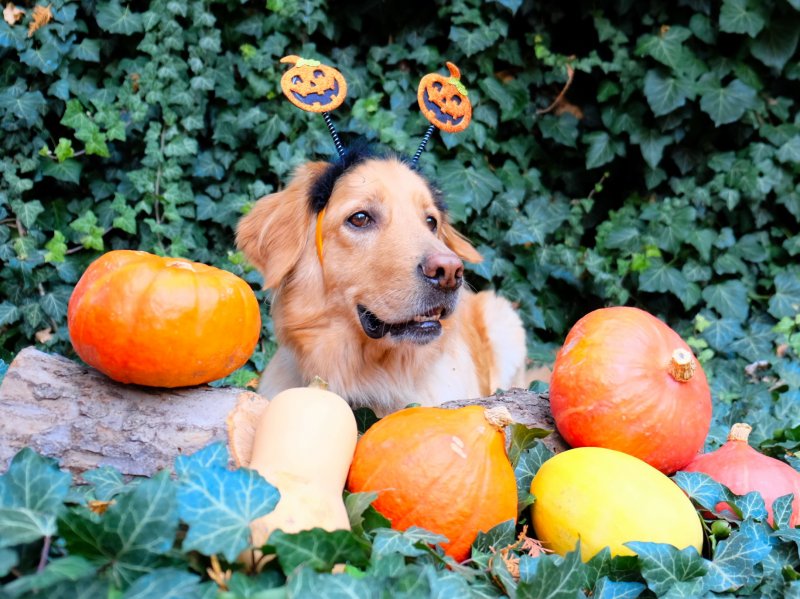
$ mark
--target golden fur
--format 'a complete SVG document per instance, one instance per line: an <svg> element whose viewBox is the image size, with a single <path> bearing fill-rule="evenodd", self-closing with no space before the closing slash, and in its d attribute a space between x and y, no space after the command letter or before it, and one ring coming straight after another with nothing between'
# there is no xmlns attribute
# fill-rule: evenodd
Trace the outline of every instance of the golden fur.
<svg viewBox="0 0 800 599"><path fill-rule="evenodd" d="M323 262L319 261L314 243L316 216L308 205L309 189L326 168L326 163L308 163L301 167L285 189L260 199L238 226L236 243L264 276L264 286L273 291L272 314L279 348L263 374L259 391L269 398L283 389L307 384L316 374L328 382L331 389L346 398L353 407L368 406L381 416L413 402L434 406L446 401L487 395L498 389L525 384L525 335L520 319L507 301L488 291L475 294L461 287L453 313L441 320L441 335L425 344L387 336L377 339L368 337L359 319L358 306L363 306L386 323L404 323L430 309L426 294L430 285L420 274L420 262L430 254L453 256L473 262L482 260L475 248L452 227L437 208L428 183L400 160L371 158L349 170L337 180L322 222ZM360 229L348 224L348 218L361 210L375 218L371 226ZM426 219L433 216L439 225L433 232Z"/></svg>

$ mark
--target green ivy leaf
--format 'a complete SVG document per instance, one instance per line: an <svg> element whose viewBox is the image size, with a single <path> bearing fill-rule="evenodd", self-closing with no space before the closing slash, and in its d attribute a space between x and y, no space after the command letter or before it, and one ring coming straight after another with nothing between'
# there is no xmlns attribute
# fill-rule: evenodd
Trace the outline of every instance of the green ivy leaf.
<svg viewBox="0 0 800 599"><path fill-rule="evenodd" d="M791 528L790 524L793 511L793 507L792 506L794 497L793 494L789 494L781 496L774 500L772 507L774 525L776 529L787 529Z"/></svg>
<svg viewBox="0 0 800 599"><path fill-rule="evenodd" d="M741 280L730 280L722 283L711 285L705 288L702 293L703 299L723 317L741 322L746 321L749 311L748 289Z"/></svg>
<svg viewBox="0 0 800 599"><path fill-rule="evenodd" d="M702 332L702 336L710 345L714 349L718 351L727 351L730 347L732 343L744 336L744 332L739 320L732 318L722 318L713 320Z"/></svg>
<svg viewBox="0 0 800 599"><path fill-rule="evenodd" d="M38 218L44 211L44 208L42 204L39 200L33 200L29 202L23 202L19 200L12 200L10 204L12 209L22 225L27 228L31 228L35 225Z"/></svg>
<svg viewBox="0 0 800 599"><path fill-rule="evenodd" d="M635 552L641 565L641 574L647 582L649 588L660 596L668 593L675 584L682 582L687 582L704 576L708 570L707 563L693 546L680 550L671 545L658 543L630 542L624 544Z"/></svg>
<svg viewBox="0 0 800 599"><path fill-rule="evenodd" d="M575 599L581 592L586 574L586 565L581 561L580 546L574 551L570 552L563 558L551 555L547 555L537 558L538 564L530 576L523 577L522 568L520 572L520 580L517 590L517 597L547 597L551 599ZM541 594L547 588L547 595Z"/></svg>
<svg viewBox="0 0 800 599"><path fill-rule="evenodd" d="M98 124L87 114L79 100L73 99L66 103L67 105L65 113L61 120L62 124L75 130L75 137L85 143L85 150L87 154L92 155L92 154L104 157L109 157L110 153L106 144L106 136L101 132Z"/></svg>
<svg viewBox="0 0 800 599"><path fill-rule="evenodd" d="M50 74L56 71L60 65L61 56L54 42L46 42L36 47L32 47L19 55L20 60L24 63L40 71L44 74Z"/></svg>
<svg viewBox="0 0 800 599"><path fill-rule="evenodd" d="M769 313L778 319L786 317L791 317L800 312L800 278L796 271L785 271L775 276L775 292L769 300Z"/></svg>
<svg viewBox="0 0 800 599"><path fill-rule="evenodd" d="M533 447L522 452L519 457L514 467L518 496L518 508L520 511L526 506L532 504L530 490L532 481L542 464L554 455L552 451L544 445L541 441L537 441Z"/></svg>
<svg viewBox="0 0 800 599"><path fill-rule="evenodd" d="M667 293L668 292L675 293L677 296L681 291L686 289L688 282L682 273L675 268L664 263L663 260L654 258L650 262L650 266L640 274L639 287L642 291Z"/></svg>
<svg viewBox="0 0 800 599"><path fill-rule="evenodd" d="M536 445L538 439L545 438L554 431L540 428L530 427L523 424L516 423L509 426L507 430L510 432L508 443L508 456L513 466L516 466L522 453L532 448Z"/></svg>
<svg viewBox="0 0 800 599"><path fill-rule="evenodd" d="M750 50L753 56L767 66L781 71L794 54L797 48L800 32L798 28L798 19L782 18L766 27L750 45Z"/></svg>
<svg viewBox="0 0 800 599"><path fill-rule="evenodd" d="M516 525L515 520L509 520L496 525L486 532L479 532L472 546L473 550L486 553L492 553L492 551L499 551L503 548L512 544L517 540Z"/></svg>
<svg viewBox="0 0 800 599"><path fill-rule="evenodd" d="M55 535L57 531L55 514L49 513L44 513L21 507L8 508L2 507L0 511L0 548L11 547L33 542L43 537Z"/></svg>
<svg viewBox="0 0 800 599"><path fill-rule="evenodd" d="M765 26L766 20L763 9L759 3L748 0L723 0L720 12L719 21L720 29L725 32L732 33L744 33L754 38Z"/></svg>
<svg viewBox="0 0 800 599"><path fill-rule="evenodd" d="M650 130L639 136L637 142L639 144L643 158L651 168L656 168L661 162L665 148L671 143L672 138L668 136L660 135L657 132Z"/></svg>
<svg viewBox="0 0 800 599"><path fill-rule="evenodd" d="M72 143L70 139L61 137L54 151L54 155L55 154L59 162L63 162L69 158L71 158L75 153L72 147Z"/></svg>
<svg viewBox="0 0 800 599"><path fill-rule="evenodd" d="M278 599L285 596L303 598L348 598L375 597L386 591L388 585L372 578L357 578L347 575L320 573L311 568L302 567L290 574L286 582L286 589L282 595L276 595L274 599ZM421 596L410 593L406 597Z"/></svg>
<svg viewBox="0 0 800 599"><path fill-rule="evenodd" d="M17 306L7 301L3 301L0 305L0 326L14 323L21 317L21 313Z"/></svg>
<svg viewBox="0 0 800 599"><path fill-rule="evenodd" d="M217 465L209 466L207 462L208 451L215 451L216 445L190 456L181 456L176 459L175 468L180 480L178 490L179 516L190 526L183 545L188 549L194 549L206 555L222 554L232 562L242 550L248 547L251 532L249 526L252 521L271 512L277 504L280 497L278 490L267 482L257 471L246 469L228 470L224 467Z"/></svg>
<svg viewBox="0 0 800 599"><path fill-rule="evenodd" d="M613 139L609 134L604 131L597 131L585 135L584 140L588 147L586 153L586 169L597 168L612 161L615 157L624 155L624 146L620 141Z"/></svg>
<svg viewBox="0 0 800 599"><path fill-rule="evenodd" d="M98 565L80 556L67 556L51 561L42 571L16 579L4 587L4 591L11 597L19 597L27 593L35 593L44 591L64 581L79 581L95 575L98 569Z"/></svg>
<svg viewBox="0 0 800 599"><path fill-rule="evenodd" d="M214 599L217 595L218 587L213 582L201 583L199 575L174 568L163 568L145 575L138 579L126 590L122 599L152 599L156 597L160 599Z"/></svg>
<svg viewBox="0 0 800 599"><path fill-rule="evenodd" d="M639 41L636 48L636 54L640 56L648 55L679 73L689 62L687 58L687 49L685 43L692 35L689 29L679 26L663 27L658 34L645 35Z"/></svg>
<svg viewBox="0 0 800 599"><path fill-rule="evenodd" d="M45 244L43 248L47 250L44 255L44 261L52 264L58 262L63 262L67 255L67 239L61 231L57 230L53 232L53 238Z"/></svg>
<svg viewBox="0 0 800 599"><path fill-rule="evenodd" d="M69 490L71 475L60 470L55 460L41 456L30 448L24 448L14 456L6 472L0 478L0 507L9 508L24 508L45 514L57 515L64 510L63 501Z"/></svg>
<svg viewBox="0 0 800 599"><path fill-rule="evenodd" d="M45 162L42 169L42 174L67 183L79 184L83 166L81 162L73 159L69 159L62 162L49 160Z"/></svg>
<svg viewBox="0 0 800 599"><path fill-rule="evenodd" d="M103 251L104 247L103 237L104 229L97 225L97 218L93 211L87 210L83 215L70 223L69 227L79 233L83 234L80 239L81 244L88 249L94 249L99 251Z"/></svg>
<svg viewBox="0 0 800 599"><path fill-rule="evenodd" d="M448 36L451 42L463 52L468 57L472 56L490 47L500 39L501 32L490 26L482 25L472 29L456 26L452 26Z"/></svg>
<svg viewBox="0 0 800 599"><path fill-rule="evenodd" d="M704 579L707 590L715 592L724 592L738 589L746 585L758 582L763 574L757 572L757 564L763 560L770 551L771 546L768 537L764 534L756 538L752 537L741 532L735 532L730 538L719 543L712 562L708 563L708 572Z"/></svg>
<svg viewBox="0 0 800 599"><path fill-rule="evenodd" d="M302 565L322 571L329 570L337 563L347 563L357 567L366 567L369 562L369 545L362 539L358 537L348 530L340 530L328 532L318 528L290 534L279 530L274 531L269 538L269 545L273 547L284 571L289 572Z"/></svg>
<svg viewBox="0 0 800 599"><path fill-rule="evenodd" d="M69 552L103 564L113 582L119 586L128 586L137 578L166 562L164 557L172 548L178 527L178 516L175 484L170 478L168 472L163 471L117 496L103 516L98 521L78 511L69 512L59 520L59 532L64 539Z"/></svg>
<svg viewBox="0 0 800 599"><path fill-rule="evenodd" d="M613 581L607 577L602 577L597 583L593 590L592 597L596 599L637 599L645 589L645 585L637 582Z"/></svg>
<svg viewBox="0 0 800 599"><path fill-rule="evenodd" d="M760 521L766 521L768 514L764 500L760 493L754 491L734 499L733 504L738 509L743 520L754 519Z"/></svg>
<svg viewBox="0 0 800 599"><path fill-rule="evenodd" d="M490 203L494 195L502 190L503 186L498 177L485 167L476 167L470 166L466 168L453 160L440 166L438 172L439 181L447 196L451 219L456 222L462 222L470 212L482 210Z"/></svg>
<svg viewBox="0 0 800 599"><path fill-rule="evenodd" d="M754 108L756 103L756 91L738 79L734 79L727 87L722 87L718 82L708 85L706 90L702 93L700 103L701 109L710 116L716 126L732 123L740 119L747 109Z"/></svg>
<svg viewBox="0 0 800 599"><path fill-rule="evenodd" d="M780 162L787 164L795 164L800 163L800 135L796 135L783 144L779 149L777 153L777 157Z"/></svg>
<svg viewBox="0 0 800 599"><path fill-rule="evenodd" d="M554 140L555 142L565 146L575 148L579 132L578 129L578 120L571 114L567 113L557 116L547 114L540 117L537 121L538 126L541 133L544 138Z"/></svg>
<svg viewBox="0 0 800 599"><path fill-rule="evenodd" d="M115 33L123 35L130 35L143 31L143 27L142 14L131 12L128 4L124 7L120 4L119 0L112 0L106 3L99 4L97 8L95 17L100 28L111 33Z"/></svg>
<svg viewBox="0 0 800 599"><path fill-rule="evenodd" d="M78 44L73 45L70 51L70 57L87 62L100 62L100 44L99 40L85 38Z"/></svg>
<svg viewBox="0 0 800 599"><path fill-rule="evenodd" d="M447 538L439 534L436 534L415 526L411 526L404 531L398 531L391 529L377 529L373 542L372 556L383 556L395 553L408 557L417 557L429 553L428 545L434 545L447 542Z"/></svg>
<svg viewBox="0 0 800 599"><path fill-rule="evenodd" d="M137 230L137 225L136 210L127 203L126 197L121 194L116 194L111 204L111 208L115 211L117 215L112 222L113 227L120 229L130 234L136 234Z"/></svg>
<svg viewBox="0 0 800 599"><path fill-rule="evenodd" d="M726 500L729 496L723 486L708 475L704 473L696 472L687 472L679 471L672 478L675 483L695 502L702 507L708 510L715 510L718 503Z"/></svg>
<svg viewBox="0 0 800 599"><path fill-rule="evenodd" d="M25 127L31 127L36 125L41 122L41 114L44 113L47 107L47 102L41 91L27 91L24 83L20 82L12 86L9 86L4 89L0 88L0 110L4 111L13 115L18 119L20 119Z"/></svg>
<svg viewBox="0 0 800 599"><path fill-rule="evenodd" d="M119 470L106 466L83 472L82 477L87 483L92 484L92 491L95 499L102 501L109 501L121 493L131 488L136 483L126 484Z"/></svg>
<svg viewBox="0 0 800 599"><path fill-rule="evenodd" d="M5 577L14 567L18 565L18 556L15 550L4 548L0 548L0 577Z"/></svg>

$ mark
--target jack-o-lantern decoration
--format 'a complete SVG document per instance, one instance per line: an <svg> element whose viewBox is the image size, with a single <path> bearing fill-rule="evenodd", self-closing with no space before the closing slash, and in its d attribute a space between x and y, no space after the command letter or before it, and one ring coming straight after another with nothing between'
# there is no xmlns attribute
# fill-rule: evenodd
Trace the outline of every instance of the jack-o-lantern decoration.
<svg viewBox="0 0 800 599"><path fill-rule="evenodd" d="M295 65L284 73L281 79L281 88L288 99L296 106L306 111L320 113L331 111L340 106L346 97L347 87L344 77L337 69L323 64L316 60L306 59L293 55L282 57L281 62Z"/></svg>
<svg viewBox="0 0 800 599"><path fill-rule="evenodd" d="M434 73L428 74L421 79L418 90L418 102L423 115L434 125L441 130L453 133L462 131L467 128L471 120L472 110L467 91L460 79L460 71L453 63L447 62L446 65L450 73L449 77Z"/></svg>

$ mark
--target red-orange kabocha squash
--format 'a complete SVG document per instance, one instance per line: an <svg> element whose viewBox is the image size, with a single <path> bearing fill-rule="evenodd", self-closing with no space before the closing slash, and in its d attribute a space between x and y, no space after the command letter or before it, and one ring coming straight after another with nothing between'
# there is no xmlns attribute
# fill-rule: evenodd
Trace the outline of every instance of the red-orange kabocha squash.
<svg viewBox="0 0 800 599"><path fill-rule="evenodd" d="M800 526L800 473L785 462L762 454L748 444L748 438L752 428L746 423L737 423L732 427L725 444L715 451L698 456L682 470L693 472L703 472L738 495L743 495L755 491L759 492L764 499L769 516L768 521L773 524L773 502L783 495L794 494L790 527ZM726 509L726 504L722 503L715 507L718 511Z"/></svg>
<svg viewBox="0 0 800 599"><path fill-rule="evenodd" d="M573 326L555 360L550 388L551 409L559 432L572 447L595 446L618 450L639 458L668 475L687 465L702 448L710 426L712 405L709 387L704 373L688 346L671 328L647 312L633 307L611 307L593 311L582 318Z"/></svg>
<svg viewBox="0 0 800 599"><path fill-rule="evenodd" d="M471 546L480 531L487 531L499 523L517 518L517 493L514 473L506 453L503 426L509 422L508 413L502 407L499 412L476 405L455 409L424 407L408 408L392 414L375 423L359 440L349 474L347 486L350 492L378 492L378 497L373 506L391 521L393 529L404 530L411 526L418 526L447 537L449 542L443 544L446 553L459 561L469 558Z"/></svg>
<svg viewBox="0 0 800 599"><path fill-rule="evenodd" d="M92 263L76 285L68 305L68 326L73 347L85 362L118 382L164 387L177 387L206 383L225 376L244 364L252 353L260 333L260 312L256 297L246 282L229 272L185 259L161 257L141 251L115 250L105 254Z"/></svg>

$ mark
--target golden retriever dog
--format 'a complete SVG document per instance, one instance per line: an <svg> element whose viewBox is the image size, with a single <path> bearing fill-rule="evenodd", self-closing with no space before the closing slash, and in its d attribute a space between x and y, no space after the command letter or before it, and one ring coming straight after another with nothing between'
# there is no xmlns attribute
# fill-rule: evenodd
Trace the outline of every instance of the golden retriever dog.
<svg viewBox="0 0 800 599"><path fill-rule="evenodd" d="M367 406L382 416L415 402L430 407L448 401L489 395L499 388L525 385L526 343L522 322L508 301L490 292L473 293L465 288L463 261L478 262L482 259L477 250L448 223L445 205L438 190L407 161L356 149L335 163L311 162L299 168L286 188L260 199L238 225L236 240L246 257L263 275L265 288L272 290L272 315L279 348L262 375L258 391L268 399L286 388L306 385L317 375L354 407Z"/></svg>

